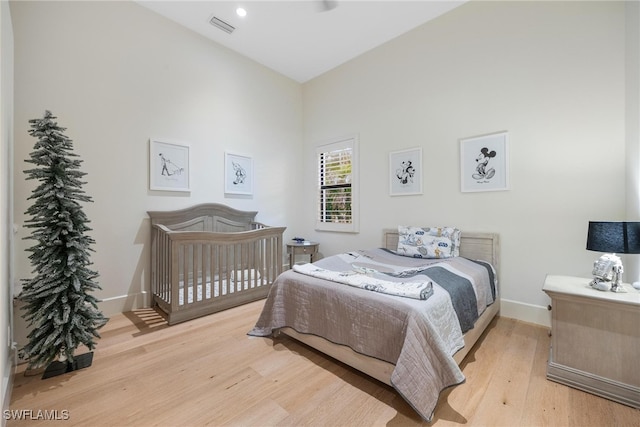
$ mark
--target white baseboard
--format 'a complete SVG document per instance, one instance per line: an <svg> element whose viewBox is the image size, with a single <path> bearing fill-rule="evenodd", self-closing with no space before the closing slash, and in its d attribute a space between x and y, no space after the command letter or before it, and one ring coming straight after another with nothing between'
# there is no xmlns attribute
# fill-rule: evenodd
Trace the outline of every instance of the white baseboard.
<svg viewBox="0 0 640 427"><path fill-rule="evenodd" d="M501 299L500 316L512 318L529 323L537 324L546 327L550 327L551 323L551 315L547 307L539 306L506 299ZM150 293L146 292L139 292L141 293L130 295L124 295L103 299L98 305L105 316L109 316L115 314L145 308L150 306Z"/></svg>
<svg viewBox="0 0 640 427"><path fill-rule="evenodd" d="M547 307L539 306L506 299L501 299L500 316L512 318L525 322L536 324L547 327L551 326L551 314ZM150 293L146 292L142 292L134 295L124 295L105 299L98 305L105 316L111 315L128 311L149 307L150 303Z"/></svg>
<svg viewBox="0 0 640 427"><path fill-rule="evenodd" d="M551 323L551 315L547 307L533 305L505 299L501 299L500 316L517 319L524 322L536 324L546 327L550 327ZM100 309L106 317L116 314L149 307L150 305L150 292L141 292L136 294L119 296L103 299L99 304ZM14 335L16 340L21 347L26 339L26 327L20 328L22 319L19 319L14 330Z"/></svg>
<svg viewBox="0 0 640 427"><path fill-rule="evenodd" d="M139 292L141 293L130 295L123 295L104 299L98 303L98 307L105 317L109 317L113 315L138 309L145 308L150 306L150 293L146 292ZM24 304L22 301L16 300L14 310L14 324L13 335L19 349L23 347L28 343L28 327L26 321L20 316L21 308ZM19 358L17 363L22 363L25 361Z"/></svg>
<svg viewBox="0 0 640 427"><path fill-rule="evenodd" d="M107 317L116 314L130 311L143 308L149 307L150 303L150 292L139 292L141 293L126 295L122 295L103 299L98 305L103 314Z"/></svg>
<svg viewBox="0 0 640 427"><path fill-rule="evenodd" d="M15 365L17 361L16 351L12 349L10 356L7 361L7 366L4 367L6 377L3 375L2 384L2 390L1 390L3 398L2 405L3 416L1 418L0 426L6 426L6 420L4 415L6 411L10 409L10 403L12 394Z"/></svg>
<svg viewBox="0 0 640 427"><path fill-rule="evenodd" d="M547 307L539 306L505 299L501 299L500 316L504 317L513 318L524 322L536 324L547 327L551 327L551 314Z"/></svg>

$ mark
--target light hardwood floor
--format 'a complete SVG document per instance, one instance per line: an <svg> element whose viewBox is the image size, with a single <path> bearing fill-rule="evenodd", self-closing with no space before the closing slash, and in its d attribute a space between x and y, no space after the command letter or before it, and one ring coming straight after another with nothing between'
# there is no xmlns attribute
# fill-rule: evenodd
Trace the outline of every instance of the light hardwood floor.
<svg viewBox="0 0 640 427"><path fill-rule="evenodd" d="M259 314L264 301L260 301L170 327L154 310L146 309L114 316L102 330L92 367L44 380L37 376L24 376L24 365L20 365L15 376L10 410L34 418L46 414L69 419L61 421L7 420L7 426L45 425L84 426L202 426L206 425L269 426L418 426L640 426L640 411L546 380L545 376L550 338L547 329L505 318L496 318L462 365L467 382L442 393L432 424L422 421L407 403L392 389L284 336L274 340L246 336Z"/></svg>

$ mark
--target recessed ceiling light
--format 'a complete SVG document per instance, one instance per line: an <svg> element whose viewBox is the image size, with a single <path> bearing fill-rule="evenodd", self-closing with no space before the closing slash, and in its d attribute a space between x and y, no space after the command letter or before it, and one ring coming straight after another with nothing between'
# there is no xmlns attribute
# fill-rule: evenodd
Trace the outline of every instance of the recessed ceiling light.
<svg viewBox="0 0 640 427"><path fill-rule="evenodd" d="M236 9L236 11L237 15L241 17L245 17L247 15L247 11L244 8L240 7Z"/></svg>

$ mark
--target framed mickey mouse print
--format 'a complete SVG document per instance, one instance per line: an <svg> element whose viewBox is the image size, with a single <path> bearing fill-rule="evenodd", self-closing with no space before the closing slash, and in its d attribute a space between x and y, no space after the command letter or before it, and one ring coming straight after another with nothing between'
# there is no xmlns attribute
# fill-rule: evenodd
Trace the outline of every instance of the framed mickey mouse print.
<svg viewBox="0 0 640 427"><path fill-rule="evenodd" d="M500 132L460 139L461 181L461 192L500 191L509 189L509 166L508 143L508 134L505 130Z"/></svg>

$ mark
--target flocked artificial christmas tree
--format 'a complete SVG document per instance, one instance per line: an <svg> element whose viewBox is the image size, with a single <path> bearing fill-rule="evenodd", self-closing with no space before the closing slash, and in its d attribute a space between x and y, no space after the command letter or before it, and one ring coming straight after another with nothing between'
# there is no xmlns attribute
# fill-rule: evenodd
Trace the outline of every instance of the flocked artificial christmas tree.
<svg viewBox="0 0 640 427"><path fill-rule="evenodd" d="M90 269L90 245L96 242L85 233L92 230L87 226L89 222L79 202L92 202L81 188L84 183L80 179L86 174L78 169L82 161L74 158L72 141L63 134L66 129L59 126L51 112L46 111L43 118L30 120L29 134L38 139L27 163L35 164L35 168L24 171L28 179L36 179L40 183L29 198L35 202L25 212L32 217L26 220L25 227L35 229L29 238L38 242L29 249L31 263L34 268L35 277L25 280L20 297L26 304L24 317L31 328L28 338L29 342L21 350L21 356L28 360L30 369L64 363L61 374L74 369L74 352L82 343L92 351L95 346L94 339L100 337L98 331L107 321L96 305L100 301L89 293L101 288L95 280L99 274ZM91 364L90 360L77 368Z"/></svg>

